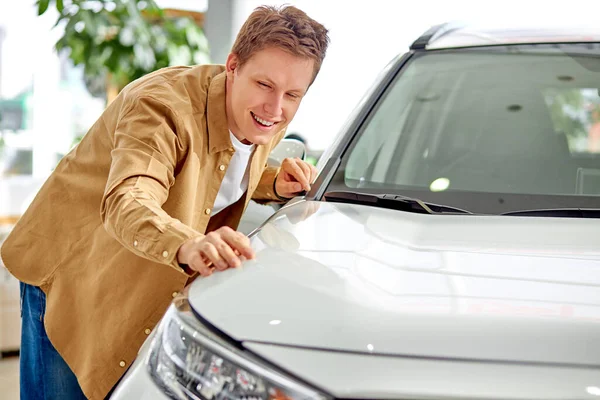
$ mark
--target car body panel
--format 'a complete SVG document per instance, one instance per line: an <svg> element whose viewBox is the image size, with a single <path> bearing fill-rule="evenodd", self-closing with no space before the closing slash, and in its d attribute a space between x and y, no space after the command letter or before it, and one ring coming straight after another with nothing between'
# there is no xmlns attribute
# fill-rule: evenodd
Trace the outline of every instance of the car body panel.
<svg viewBox="0 0 600 400"><path fill-rule="evenodd" d="M588 393L596 386L600 386L599 369L571 368L518 364L461 362L456 360L401 357L387 357L352 353L320 351L248 342L244 346L264 358L275 362L281 367L338 398L356 399L480 399L484 398L509 400L536 399L577 399L594 398Z"/></svg>
<svg viewBox="0 0 600 400"><path fill-rule="evenodd" d="M300 202L279 211L252 239L258 257L237 270L230 270L194 282L189 293L191 306L212 325L234 339L354 352L476 360L512 361L600 367L600 347L596 346L600 331L600 255L597 243L599 227L595 220L463 215L425 215L347 204Z"/></svg>
<svg viewBox="0 0 600 400"><path fill-rule="evenodd" d="M480 22L475 23L469 22L454 22L443 25L429 40L425 48L431 50L465 47L474 47L498 45L548 43L579 43L600 41L600 29L595 21L589 21L583 20L577 21L577 25L565 23L557 24L541 20L537 22L529 21L525 24L517 22L507 25L506 20L499 23Z"/></svg>

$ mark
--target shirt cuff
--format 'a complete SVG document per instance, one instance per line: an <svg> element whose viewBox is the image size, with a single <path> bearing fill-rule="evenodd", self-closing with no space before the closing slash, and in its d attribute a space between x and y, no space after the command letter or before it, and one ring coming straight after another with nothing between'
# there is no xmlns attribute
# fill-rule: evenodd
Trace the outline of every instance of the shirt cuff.
<svg viewBox="0 0 600 400"><path fill-rule="evenodd" d="M276 177L273 181L273 188L272 186L273 193L277 199L282 200L280 201L286 202L290 200L291 200L291 198L287 198L279 195L276 190Z"/></svg>
<svg viewBox="0 0 600 400"><path fill-rule="evenodd" d="M186 241L196 237L203 237L204 235L177 220L173 220L160 235L158 239L152 239L146 238L140 235L134 235L132 242L132 250L139 255L145 258L170 266L180 272L185 274L189 277L193 276L195 272L188 268L184 268L177 262L177 254L179 249Z"/></svg>

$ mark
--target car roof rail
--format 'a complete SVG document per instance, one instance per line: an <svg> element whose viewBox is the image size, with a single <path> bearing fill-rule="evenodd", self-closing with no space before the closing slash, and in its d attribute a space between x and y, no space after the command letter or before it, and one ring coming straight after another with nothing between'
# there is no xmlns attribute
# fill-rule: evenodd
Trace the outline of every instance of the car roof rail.
<svg viewBox="0 0 600 400"><path fill-rule="evenodd" d="M414 41L410 47L410 50L422 50L426 49L427 45L434 40L439 38L444 35L459 28L464 27L464 23L454 22L441 23L443 24L434 25L421 35L418 39Z"/></svg>

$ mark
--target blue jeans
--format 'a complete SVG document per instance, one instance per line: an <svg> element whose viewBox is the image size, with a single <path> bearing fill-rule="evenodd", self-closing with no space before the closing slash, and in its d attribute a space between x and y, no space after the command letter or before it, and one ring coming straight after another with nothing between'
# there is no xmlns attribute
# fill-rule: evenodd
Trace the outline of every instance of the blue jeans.
<svg viewBox="0 0 600 400"><path fill-rule="evenodd" d="M47 337L43 321L46 307L46 299L42 289L20 282L22 325L20 359L20 400L86 399L79 385L76 377L69 367L53 346Z"/></svg>

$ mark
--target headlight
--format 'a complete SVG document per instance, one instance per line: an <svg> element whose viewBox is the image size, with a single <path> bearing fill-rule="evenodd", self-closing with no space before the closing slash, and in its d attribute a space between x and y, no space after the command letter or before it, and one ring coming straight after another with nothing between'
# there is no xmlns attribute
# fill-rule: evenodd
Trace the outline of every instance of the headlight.
<svg viewBox="0 0 600 400"><path fill-rule="evenodd" d="M232 346L204 327L191 312L186 298L176 300L166 313L159 327L152 345L148 361L148 369L152 378L172 399L179 400L279 400L314 399L325 400L326 397L263 364L250 354Z"/></svg>

